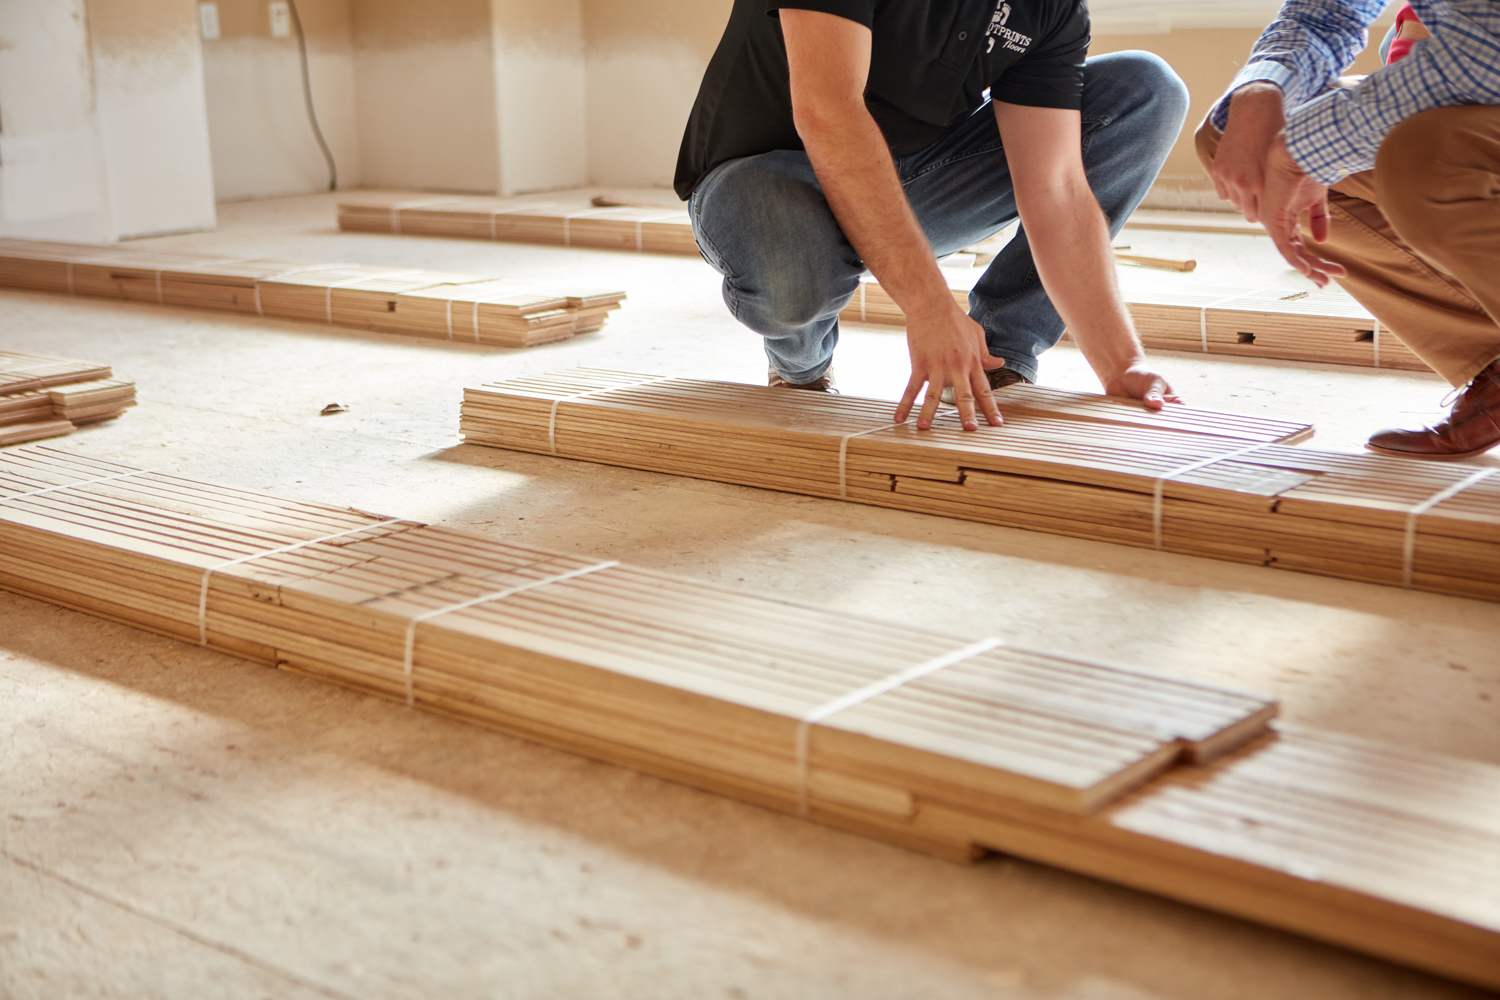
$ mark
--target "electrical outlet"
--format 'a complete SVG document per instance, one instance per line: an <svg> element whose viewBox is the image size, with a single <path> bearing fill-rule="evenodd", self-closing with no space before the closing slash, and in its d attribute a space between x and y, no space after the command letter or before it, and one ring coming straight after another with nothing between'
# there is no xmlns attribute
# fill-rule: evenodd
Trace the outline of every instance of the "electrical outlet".
<svg viewBox="0 0 1500 1000"><path fill-rule="evenodd" d="M201 35L204 40L216 40L220 38L220 26L218 4L214 2L204 2L198 4L201 31Z"/></svg>
<svg viewBox="0 0 1500 1000"><path fill-rule="evenodd" d="M284 0L273 0L269 5L269 14L272 38L285 38L291 35L291 17L288 3Z"/></svg>

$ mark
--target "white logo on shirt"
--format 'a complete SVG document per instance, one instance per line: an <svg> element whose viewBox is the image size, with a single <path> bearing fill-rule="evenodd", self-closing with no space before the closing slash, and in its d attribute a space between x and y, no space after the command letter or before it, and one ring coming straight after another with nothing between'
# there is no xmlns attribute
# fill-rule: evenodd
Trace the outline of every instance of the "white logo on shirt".
<svg viewBox="0 0 1500 1000"><path fill-rule="evenodd" d="M1007 50L1025 53L1034 39L1006 27L1012 11L1011 4L1005 0L999 0L996 9L986 30L986 55L994 50L997 37Z"/></svg>

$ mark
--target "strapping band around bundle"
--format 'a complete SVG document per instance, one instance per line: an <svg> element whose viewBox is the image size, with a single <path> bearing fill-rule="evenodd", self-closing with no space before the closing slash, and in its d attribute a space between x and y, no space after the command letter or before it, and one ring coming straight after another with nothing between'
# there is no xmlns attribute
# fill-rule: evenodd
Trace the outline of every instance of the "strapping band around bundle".
<svg viewBox="0 0 1500 1000"><path fill-rule="evenodd" d="M333 283L325 286L325 304L326 320L328 325L333 325L331 302L332 291L336 289L367 282L386 280L408 274L420 273L421 269L404 269L404 270L374 275L364 276L349 280Z"/></svg>
<svg viewBox="0 0 1500 1000"><path fill-rule="evenodd" d="M1257 294L1266 289L1256 289L1251 291L1242 291L1230 296L1207 303L1200 308L1200 327L1201 349L1202 353L1209 353L1209 346L1207 326L1207 314L1210 309L1216 308L1231 302Z"/></svg>
<svg viewBox="0 0 1500 1000"><path fill-rule="evenodd" d="M390 220L391 232L399 235L401 231L400 224L400 212L405 209L409 209L451 201L451 198L441 198L439 199L428 199L420 201L393 204L390 209Z"/></svg>
<svg viewBox="0 0 1500 1000"><path fill-rule="evenodd" d="M504 214L514 214L528 210L548 207L544 205L522 205L504 209L497 209L489 213L490 231L490 237L492 241L498 241L497 216Z"/></svg>
<svg viewBox="0 0 1500 1000"><path fill-rule="evenodd" d="M1372 331L1373 363L1373 367L1377 368L1381 368L1380 347L1380 335L1381 331L1379 318L1375 316Z"/></svg>
<svg viewBox="0 0 1500 1000"><path fill-rule="evenodd" d="M869 282L860 281L859 286L859 311L861 323L866 321L866 289Z"/></svg>
<svg viewBox="0 0 1500 1000"><path fill-rule="evenodd" d="M481 343L480 336L480 317L479 310L481 305L490 303L511 296L512 292L504 292L486 297L479 297L472 300L472 330L473 342L477 344ZM451 308L453 299L449 299L449 337L452 339Z"/></svg>
<svg viewBox="0 0 1500 1000"><path fill-rule="evenodd" d="M506 588L424 613L411 619L405 632L403 670L403 679L407 705L412 708L415 704L413 675L415 634L417 625L443 615L499 600L521 593L618 566L619 561L607 561L538 580Z"/></svg>
<svg viewBox="0 0 1500 1000"><path fill-rule="evenodd" d="M570 221L575 218L586 218L617 210L613 207L599 208L579 212L563 214L563 246L571 246Z"/></svg>
<svg viewBox="0 0 1500 1000"><path fill-rule="evenodd" d="M839 499L847 499L847 478L846 474L847 456L847 448L850 440L862 436L896 428L904 425L898 422L845 435L840 439L838 455Z"/></svg>
<svg viewBox="0 0 1500 1000"><path fill-rule="evenodd" d="M1152 515L1153 547L1158 550L1163 549L1163 523L1164 489L1166 483L1186 474L1266 448L1275 446L1278 442L1266 442L1237 450L1229 453L1190 463L1158 477L1155 481L1153 489L1153 510Z"/></svg>
<svg viewBox="0 0 1500 1000"><path fill-rule="evenodd" d="M261 283L266 282L275 282L284 278L313 271L339 268L336 264L298 268L288 271L281 272L269 278L255 280L253 288L257 316L264 316L261 298Z"/></svg>
<svg viewBox="0 0 1500 1000"><path fill-rule="evenodd" d="M8 496L0 497L0 503L6 503L30 497L90 485L150 474L157 470L138 470L48 487Z"/></svg>
<svg viewBox="0 0 1500 1000"><path fill-rule="evenodd" d="M799 815L805 818L809 813L808 791L810 729L834 715L859 705L943 669L963 662L1003 645L1005 641L996 637L988 637L906 669L837 697L804 713L799 720L795 745L797 802Z"/></svg>
<svg viewBox="0 0 1500 1000"><path fill-rule="evenodd" d="M201 580L198 614L199 646L207 646L207 604L210 581L213 574L232 567L275 555L284 554L309 546L405 522L410 523L408 519L393 519L344 530L328 535L260 552L225 562L206 569Z"/></svg>
<svg viewBox="0 0 1500 1000"><path fill-rule="evenodd" d="M1478 470L1459 482L1451 484L1431 497L1411 508L1407 513L1403 544L1403 564L1401 585L1406 588L1411 588L1413 578L1417 519L1435 507L1493 475L1500 470L1492 467Z"/></svg>
<svg viewBox="0 0 1500 1000"><path fill-rule="evenodd" d="M548 430L548 439L550 452L554 457L558 456L556 440L556 422L559 405L563 402L573 402L584 398L609 392L642 386L655 383L674 380L678 376L662 376L629 383L595 389L567 397L560 397L553 400L549 415Z"/></svg>
<svg viewBox="0 0 1500 1000"><path fill-rule="evenodd" d="M644 252L643 238L643 224L648 223L653 223L669 219L676 218L678 213L674 213L659 215L637 220L635 227L635 236L636 250L639 252Z"/></svg>

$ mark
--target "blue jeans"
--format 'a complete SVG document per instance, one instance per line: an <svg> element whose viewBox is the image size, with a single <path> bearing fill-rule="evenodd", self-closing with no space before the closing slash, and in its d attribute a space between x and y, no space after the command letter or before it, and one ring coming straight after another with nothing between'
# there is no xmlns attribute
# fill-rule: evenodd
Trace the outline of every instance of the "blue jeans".
<svg viewBox="0 0 1500 1000"><path fill-rule="evenodd" d="M696 240L705 259L724 276L723 296L733 316L763 337L770 366L793 384L819 379L829 367L838 338L838 315L855 293L865 267L831 212L805 151L780 150L734 160L719 165L699 183L688 202ZM1189 98L1184 84L1163 60L1145 52L1120 52L1086 60L1082 110L1082 156L1087 178L1115 236L1153 183L1183 124ZM994 115L988 103L923 150L896 159L895 166L909 202L935 253L941 256L982 241L1018 218L1013 187ZM1023 230L992 261L970 295L970 315L984 328L989 351L1029 380L1036 381L1038 355L1057 342L1065 327L1042 286Z"/></svg>

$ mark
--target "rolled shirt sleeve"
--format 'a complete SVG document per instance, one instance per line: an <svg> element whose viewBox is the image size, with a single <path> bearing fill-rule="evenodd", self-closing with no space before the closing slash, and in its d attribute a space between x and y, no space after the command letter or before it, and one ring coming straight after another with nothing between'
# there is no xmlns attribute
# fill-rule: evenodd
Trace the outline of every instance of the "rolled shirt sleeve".
<svg viewBox="0 0 1500 1000"><path fill-rule="evenodd" d="M1436 23L1423 22L1433 37L1414 43L1409 56L1370 75L1353 88L1332 90L1294 108L1287 117L1286 136L1288 152L1309 176L1329 185L1350 174L1373 168L1378 148L1392 128L1409 116L1435 108L1466 104L1500 105L1500 5L1489 0L1459 0L1446 4ZM1415 4L1419 16L1433 18L1433 14Z"/></svg>

